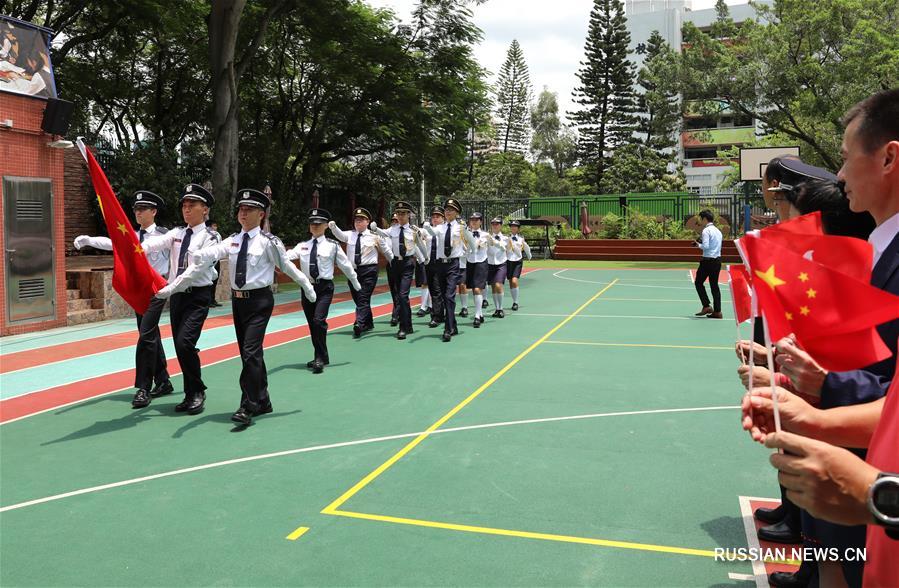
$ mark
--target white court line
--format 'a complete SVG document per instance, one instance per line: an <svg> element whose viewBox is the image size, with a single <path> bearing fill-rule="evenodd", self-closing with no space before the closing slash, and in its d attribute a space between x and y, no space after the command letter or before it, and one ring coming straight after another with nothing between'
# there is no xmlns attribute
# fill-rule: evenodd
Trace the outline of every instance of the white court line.
<svg viewBox="0 0 899 588"><path fill-rule="evenodd" d="M754 519L750 503L750 500L765 501L773 501L777 502L780 500L743 496L739 496L739 504L747 543L747 547L756 549L760 548L755 529ZM759 558L753 558L751 563L755 581L757 588L769 588L765 565Z"/></svg>
<svg viewBox="0 0 899 588"><path fill-rule="evenodd" d="M429 434L424 431L402 434L301 448L234 459L185 468L77 490L1 507L0 513L76 496L178 475L236 464L317 451L368 444L419 436ZM501 422L433 430L430 435L509 426L578 420L607 417L727 410L737 410L739 406L712 406L704 407L601 413Z"/></svg>
<svg viewBox="0 0 899 588"><path fill-rule="evenodd" d="M660 289L694 290L695 288L691 287L675 286L665 286L641 284L634 284L618 281L616 285L621 286L625 286L641 288ZM568 270L563 269L553 274L554 277L564 280L597 285L607 285L611 282L605 282L579 279L558 275Z"/></svg>
<svg viewBox="0 0 899 588"><path fill-rule="evenodd" d="M591 314L587 315L583 314L574 318L608 318L635 319L688 320L692 321L697 320L703 320L703 317L685 317L663 316L635 315L595 315ZM513 316L553 317L565 317L569 315L561 314L549 314L516 312Z"/></svg>
<svg viewBox="0 0 899 588"><path fill-rule="evenodd" d="M733 573L729 573L728 578L732 580L743 581L755 581L755 576L749 574Z"/></svg>

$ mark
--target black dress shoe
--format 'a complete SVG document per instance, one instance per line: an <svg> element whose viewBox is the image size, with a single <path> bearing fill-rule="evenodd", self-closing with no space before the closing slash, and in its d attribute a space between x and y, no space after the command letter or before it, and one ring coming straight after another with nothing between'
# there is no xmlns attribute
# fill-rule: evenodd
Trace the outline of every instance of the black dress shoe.
<svg viewBox="0 0 899 588"><path fill-rule="evenodd" d="M390 323L390 327L391 325L393 327L398 325L398 319L391 319Z"/></svg>
<svg viewBox="0 0 899 588"><path fill-rule="evenodd" d="M513 304L511 308L512 311L517 311L519 310L519 306L517 303L513 303Z"/></svg>
<svg viewBox="0 0 899 588"><path fill-rule="evenodd" d="M314 367L315 361L316 363L317 359L315 359L308 362L307 361L306 367L310 369ZM329 359L325 359L320 362L325 366L329 365Z"/></svg>
<svg viewBox="0 0 899 588"><path fill-rule="evenodd" d="M452 337L453 336L455 336L459 335L459 332L457 327L454 327L451 332Z"/></svg>
<svg viewBox="0 0 899 588"><path fill-rule="evenodd" d="M323 373L324 365L324 363L320 361L315 361L313 364L312 369L312 373L315 374L319 374Z"/></svg>
<svg viewBox="0 0 899 588"><path fill-rule="evenodd" d="M799 531L791 529L784 521L776 524L760 528L757 533L759 539L771 542L787 544L795 544L801 542L801 537Z"/></svg>
<svg viewBox="0 0 899 588"><path fill-rule="evenodd" d="M713 308L708 306L703 306L703 307L699 312L695 313L694 317L695 316L705 316L712 313L713 312Z"/></svg>
<svg viewBox="0 0 899 588"><path fill-rule="evenodd" d="M754 517L760 521L769 524L775 524L780 522L784 519L785 513L784 507L782 505L772 509L761 507L756 509L754 512Z"/></svg>
<svg viewBox="0 0 899 588"><path fill-rule="evenodd" d="M492 314L491 316L494 318L498 318L501 316L499 315L500 311L499 310L495 310Z"/></svg>
<svg viewBox="0 0 899 588"><path fill-rule="evenodd" d="M450 342L452 338L452 334L448 332L444 332L442 336L442 341L445 342Z"/></svg>
<svg viewBox="0 0 899 588"><path fill-rule="evenodd" d="M143 408L147 406L151 403L151 399L150 395L148 391L144 389L138 389L133 398L132 403L132 408L136 409Z"/></svg>
<svg viewBox="0 0 899 588"><path fill-rule="evenodd" d="M399 331L398 331L396 336L398 340L405 340L406 338L406 332L401 330Z"/></svg>
<svg viewBox="0 0 899 588"><path fill-rule="evenodd" d="M498 318L504 318L505 316L504 310L498 310Z"/></svg>
<svg viewBox="0 0 899 588"><path fill-rule="evenodd" d="M809 585L816 568L815 562L808 560L804 560L801 564L799 569L795 572L774 572L768 576L769 584L776 587L799 588L804 588Z"/></svg>
<svg viewBox="0 0 899 588"><path fill-rule="evenodd" d="M361 337L362 330L358 324L354 324L353 327L353 338L357 339Z"/></svg>
<svg viewBox="0 0 899 588"><path fill-rule="evenodd" d="M252 412L247 408L242 406L231 416L231 420L236 423L243 426L248 426L252 424Z"/></svg>
<svg viewBox="0 0 899 588"><path fill-rule="evenodd" d="M488 308L488 303L486 299L482 301L482 309L484 309Z"/></svg>
<svg viewBox="0 0 899 588"><path fill-rule="evenodd" d="M462 308L460 312L459 311L459 316L465 318L463 317L467 317L469 314L467 308Z"/></svg>
<svg viewBox="0 0 899 588"><path fill-rule="evenodd" d="M186 412L191 415L195 415L199 414L203 412L205 407L205 395L206 394L202 393L193 397L187 407Z"/></svg>
<svg viewBox="0 0 899 588"><path fill-rule="evenodd" d="M186 412L191 402L191 397L186 394L183 401L177 404L173 409L177 412Z"/></svg>
<svg viewBox="0 0 899 588"><path fill-rule="evenodd" d="M426 316L430 312L420 308L416 314L416 316L420 318Z"/></svg>
<svg viewBox="0 0 899 588"><path fill-rule="evenodd" d="M267 414L273 412L273 408L270 400L263 403L259 404L257 409L253 411L253 416L257 416Z"/></svg>
<svg viewBox="0 0 899 588"><path fill-rule="evenodd" d="M150 396L155 398L170 394L174 391L173 386L169 380L167 380L164 382L158 383L153 389L150 393Z"/></svg>
<svg viewBox="0 0 899 588"><path fill-rule="evenodd" d="M438 327L441 323L436 320L433 320L433 319L428 323L428 327L430 328L434 328Z"/></svg>
<svg viewBox="0 0 899 588"><path fill-rule="evenodd" d="M479 328L480 326L480 322L476 316L473 322L473 327L475 328Z"/></svg>

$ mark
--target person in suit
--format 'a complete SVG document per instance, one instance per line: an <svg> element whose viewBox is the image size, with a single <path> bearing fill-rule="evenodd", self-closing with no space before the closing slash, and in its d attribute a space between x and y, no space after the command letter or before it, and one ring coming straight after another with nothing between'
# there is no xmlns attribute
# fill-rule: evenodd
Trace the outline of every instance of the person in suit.
<svg viewBox="0 0 899 588"><path fill-rule="evenodd" d="M132 408L142 408L150 405L151 399L169 394L174 391L167 368L167 361L158 324L145 332L146 345L154 348L154 354L141 353L141 345L135 348L135 395L132 401ZM157 213L164 208L164 200L151 191L141 190L134 194L133 212L139 228L136 232L140 244L148 238L165 235L169 230L156 224ZM147 258L152 268L164 278L169 275L170 259L168 250L149 252ZM88 246L108 251L112 251L112 241L107 237L93 237L82 235L73 240L76 250ZM140 333L143 316L136 313L137 326Z"/></svg>

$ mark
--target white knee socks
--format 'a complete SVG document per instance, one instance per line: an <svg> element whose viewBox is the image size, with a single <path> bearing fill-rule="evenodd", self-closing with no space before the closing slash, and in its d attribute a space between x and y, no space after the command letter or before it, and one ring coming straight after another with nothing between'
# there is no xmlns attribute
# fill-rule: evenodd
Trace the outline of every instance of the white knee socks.
<svg viewBox="0 0 899 588"><path fill-rule="evenodd" d="M519 295L519 288L515 287L517 288L511 288L511 294L513 302L517 304L518 303Z"/></svg>
<svg viewBox="0 0 899 588"><path fill-rule="evenodd" d="M474 294L474 301L475 317L482 317L482 306L483 294Z"/></svg>

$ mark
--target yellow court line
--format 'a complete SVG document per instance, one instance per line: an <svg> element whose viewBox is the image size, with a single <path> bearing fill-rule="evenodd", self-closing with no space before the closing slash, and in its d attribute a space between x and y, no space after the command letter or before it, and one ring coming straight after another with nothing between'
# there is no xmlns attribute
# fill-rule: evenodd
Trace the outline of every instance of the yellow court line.
<svg viewBox="0 0 899 588"><path fill-rule="evenodd" d="M335 514L336 509L352 497L413 449L434 431L444 424L525 357L588 306L617 282L617 277L539 339L517 356L470 395L390 458L370 473L321 511L322 514Z"/></svg>
<svg viewBox="0 0 899 588"><path fill-rule="evenodd" d="M707 557L715 557L715 551L668 546L591 538L556 534L512 530L406 518L339 510L334 510L327 514L359 519L449 530L482 534L494 535L569 543L666 553Z"/></svg>
<svg viewBox="0 0 899 588"><path fill-rule="evenodd" d="M602 343L596 342L567 341L553 340L545 342L552 344L577 345L613 347L630 347L653 348L688 349L713 350L726 350L733 351L733 346L701 346L679 345L649 344Z"/></svg>
<svg viewBox="0 0 899 588"><path fill-rule="evenodd" d="M287 540L295 541L303 535L309 530L309 527L303 527L299 527L286 537Z"/></svg>

